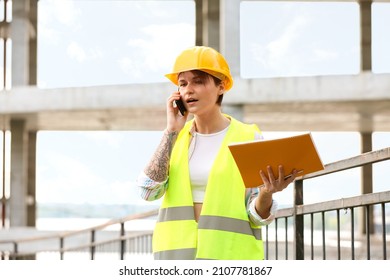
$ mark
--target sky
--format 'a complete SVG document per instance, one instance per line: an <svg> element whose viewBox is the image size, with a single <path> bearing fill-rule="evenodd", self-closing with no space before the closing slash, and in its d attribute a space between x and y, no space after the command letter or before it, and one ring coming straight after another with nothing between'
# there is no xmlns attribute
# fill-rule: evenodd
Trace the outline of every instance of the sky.
<svg viewBox="0 0 390 280"><path fill-rule="evenodd" d="M43 88L54 88L139 83L166 82L165 73L169 72L176 56L182 49L195 44L195 4L191 1L77 1L39 0L38 5L38 87ZM257 2L251 1L241 3L241 77L246 78L300 76L339 74L355 74L359 72L359 10L356 3L323 3ZM160 139L161 131L39 131L38 135L37 152L37 202L41 203L144 204L133 182L154 151ZM356 169L307 181L304 189L305 203L312 203L324 200L359 195L360 191L360 170ZM327 163L358 155L360 151L360 135L355 132L314 132L313 136L323 162ZM383 26L390 26L390 4L381 3L373 5L373 73L390 73L390 35L385 32ZM374 191L387 190L384 179L390 164L374 164ZM390 142L390 133L373 133L374 149L388 147ZM282 204L291 204L293 187L289 188L275 197ZM264 132L264 138L280 137L300 132Z"/></svg>

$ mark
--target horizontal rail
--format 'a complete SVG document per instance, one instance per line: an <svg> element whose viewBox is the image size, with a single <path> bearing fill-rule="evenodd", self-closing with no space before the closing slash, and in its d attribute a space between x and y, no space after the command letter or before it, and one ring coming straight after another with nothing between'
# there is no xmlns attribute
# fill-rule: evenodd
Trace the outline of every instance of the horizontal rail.
<svg viewBox="0 0 390 280"><path fill-rule="evenodd" d="M44 235L37 237L30 237L18 239L17 241L12 239L10 240L0 240L0 244L17 242L18 243L23 243L39 241L43 240L54 239L64 238L85 233L89 233L95 231L102 230L110 226L128 222L128 221L156 216L158 213L158 208L147 212L134 214L117 219L113 219L105 223L79 230L53 234Z"/></svg>
<svg viewBox="0 0 390 280"><path fill-rule="evenodd" d="M385 203L390 202L390 191L389 191L375 193L365 194L353 197L344 198L323 202L316 203L312 204L298 205L295 207L291 207L278 210L275 215L275 218L289 217L293 217L295 215L302 215L320 212L324 212L361 206L375 204L379 202Z"/></svg>
<svg viewBox="0 0 390 280"><path fill-rule="evenodd" d="M305 179L309 179L330 174L333 173L355 168L360 167L364 165L371 164L383 161L390 159L390 147L382 149L361 154L357 156L327 164L325 165L325 169L320 171L311 173L297 178L298 180Z"/></svg>

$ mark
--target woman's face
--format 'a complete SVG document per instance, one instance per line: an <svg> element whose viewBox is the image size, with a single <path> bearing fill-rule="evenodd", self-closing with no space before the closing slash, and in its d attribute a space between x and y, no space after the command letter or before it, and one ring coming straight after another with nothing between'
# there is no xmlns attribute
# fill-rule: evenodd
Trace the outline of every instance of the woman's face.
<svg viewBox="0 0 390 280"><path fill-rule="evenodd" d="M178 80L179 89L181 97L188 111L193 114L200 114L208 112L211 110L220 109L220 107L217 103L217 100L220 94L223 94L223 84L216 85L212 77L207 74L197 71L189 71L180 73Z"/></svg>

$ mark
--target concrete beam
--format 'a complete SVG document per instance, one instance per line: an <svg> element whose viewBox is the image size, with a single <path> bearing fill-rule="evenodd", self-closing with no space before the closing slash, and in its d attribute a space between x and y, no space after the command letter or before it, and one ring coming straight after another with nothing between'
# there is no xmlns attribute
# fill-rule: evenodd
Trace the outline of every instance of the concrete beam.
<svg viewBox="0 0 390 280"><path fill-rule="evenodd" d="M223 104L227 106L243 106L243 120L258 123L265 130L297 130L338 131L342 130L353 131L390 131L390 74L374 74L370 72L364 72L358 75L305 77L261 79L235 79L235 85L231 92L227 92ZM19 87L0 95L0 118L21 117L27 118L27 128L36 130L159 130L165 127L165 102L170 93L177 89L170 83L141 84L57 89L39 89L35 87ZM373 120L366 121L367 116Z"/></svg>
<svg viewBox="0 0 390 280"><path fill-rule="evenodd" d="M304 77L296 77L241 80L235 79L235 86L233 87L232 94L228 92L225 101L231 103L238 103L242 102L247 104L256 103L290 102L318 102L341 101L363 101L385 99L390 100L390 74L374 74L370 72L362 72L361 74L355 75L322 76Z"/></svg>
<svg viewBox="0 0 390 280"><path fill-rule="evenodd" d="M325 76L257 79L235 79L235 84L232 90L227 93L223 102L231 105L256 104L288 102L325 102L390 100L390 74L374 74L369 71L358 75ZM150 84L137 84L89 87L50 89L40 89L34 86L16 87L9 91L0 94L0 115L57 111L100 110L127 108L149 108L163 105L171 92L177 90L171 83L152 83Z"/></svg>

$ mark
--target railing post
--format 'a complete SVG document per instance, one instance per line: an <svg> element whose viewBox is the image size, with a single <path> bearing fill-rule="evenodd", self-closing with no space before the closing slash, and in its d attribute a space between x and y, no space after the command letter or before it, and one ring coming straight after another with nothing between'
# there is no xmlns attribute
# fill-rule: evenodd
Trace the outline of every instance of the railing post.
<svg viewBox="0 0 390 280"><path fill-rule="evenodd" d="M275 222L275 259L278 260L278 219L275 219L274 224Z"/></svg>
<svg viewBox="0 0 390 280"><path fill-rule="evenodd" d="M265 259L268 260L269 260L269 225L267 225L266 228L266 252Z"/></svg>
<svg viewBox="0 0 390 280"><path fill-rule="evenodd" d="M296 180L294 183L294 221L295 219L294 226L294 251L295 259L298 260L304 260L304 216L302 215L297 215L297 206L299 205L303 205L303 180Z"/></svg>
<svg viewBox="0 0 390 280"><path fill-rule="evenodd" d="M92 230L91 233L91 243L90 248L91 260L94 260L95 252L95 230Z"/></svg>
<svg viewBox="0 0 390 280"><path fill-rule="evenodd" d="M321 216L322 224L321 229L322 227L322 250L323 260L326 260L326 243L325 226L325 212L323 211L321 211Z"/></svg>
<svg viewBox="0 0 390 280"><path fill-rule="evenodd" d="M285 259L288 260L288 219L289 218L285 217Z"/></svg>
<svg viewBox="0 0 390 280"><path fill-rule="evenodd" d="M385 260L387 259L386 246L386 212L385 203L381 203L382 223L382 233L383 253L383 260Z"/></svg>
<svg viewBox="0 0 390 280"><path fill-rule="evenodd" d="M372 225L371 220L371 215L369 214L372 209L371 205L367 205L365 206L366 220L366 244L367 256L367 260L369 260L371 259L370 252L371 251L370 246L370 236L371 228L370 226Z"/></svg>
<svg viewBox="0 0 390 280"><path fill-rule="evenodd" d="M355 222L354 224L355 219L354 212L355 208L353 207L350 208L351 212L351 245L351 259L354 260L355 260Z"/></svg>
<svg viewBox="0 0 390 280"><path fill-rule="evenodd" d="M126 241L124 238L125 234L125 229L124 222L121 222L120 235L120 260L124 260Z"/></svg>
<svg viewBox="0 0 390 280"><path fill-rule="evenodd" d="M60 239L60 260L64 260L64 237L61 236Z"/></svg>
<svg viewBox="0 0 390 280"><path fill-rule="evenodd" d="M18 251L18 243L16 242L12 243L14 244L14 257L13 258L9 258L12 259L16 260L19 258L17 257Z"/></svg>

